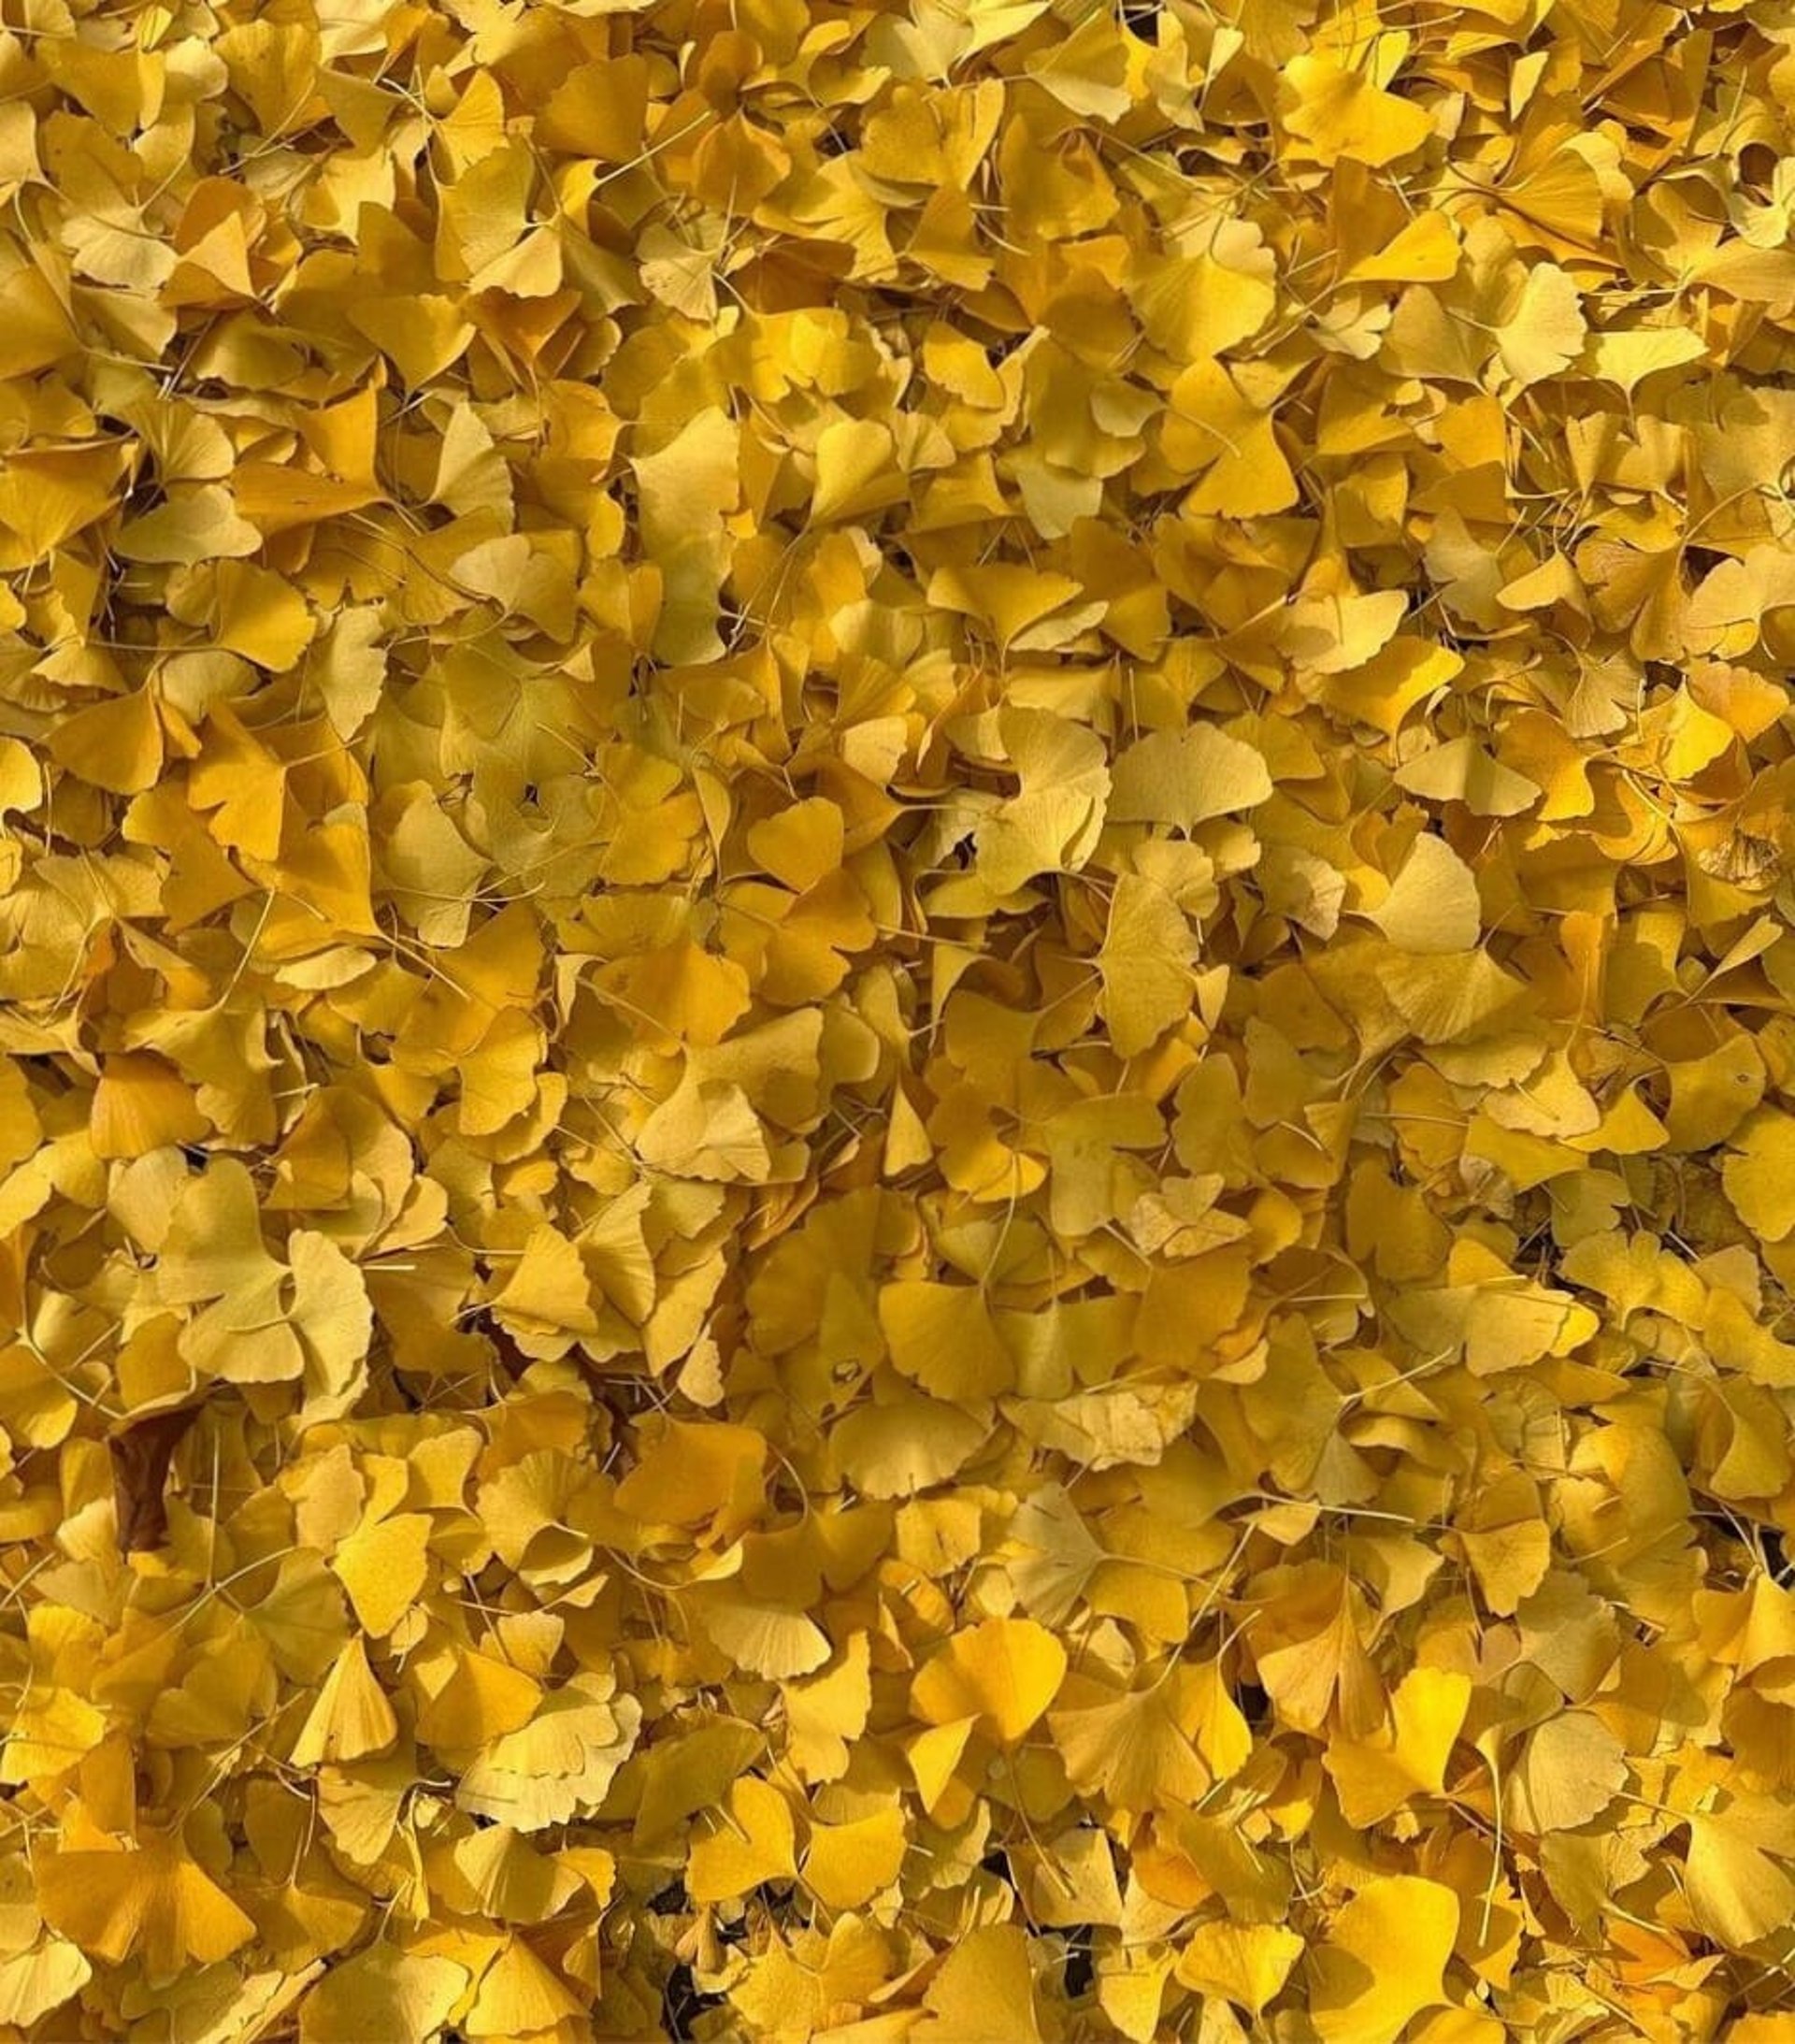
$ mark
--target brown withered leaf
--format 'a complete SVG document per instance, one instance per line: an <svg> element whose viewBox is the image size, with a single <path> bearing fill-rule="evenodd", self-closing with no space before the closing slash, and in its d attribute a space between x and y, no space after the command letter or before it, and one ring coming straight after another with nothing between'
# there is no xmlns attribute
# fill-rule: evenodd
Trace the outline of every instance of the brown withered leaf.
<svg viewBox="0 0 1795 2044"><path fill-rule="evenodd" d="M112 1466L118 1521L118 1542L121 1554L151 1551L164 1545L168 1535L166 1484L174 1452L200 1415L198 1403L157 1413L130 1422L107 1436Z"/></svg>

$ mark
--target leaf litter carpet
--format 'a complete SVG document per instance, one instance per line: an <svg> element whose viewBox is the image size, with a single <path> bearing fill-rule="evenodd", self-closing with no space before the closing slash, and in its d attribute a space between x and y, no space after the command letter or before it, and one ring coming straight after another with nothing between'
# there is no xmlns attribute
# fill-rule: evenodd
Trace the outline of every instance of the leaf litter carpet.
<svg viewBox="0 0 1795 2044"><path fill-rule="evenodd" d="M1643 0L3 0L0 52L0 2038L10 2044L1667 2044L1795 2039L1795 8Z"/></svg>

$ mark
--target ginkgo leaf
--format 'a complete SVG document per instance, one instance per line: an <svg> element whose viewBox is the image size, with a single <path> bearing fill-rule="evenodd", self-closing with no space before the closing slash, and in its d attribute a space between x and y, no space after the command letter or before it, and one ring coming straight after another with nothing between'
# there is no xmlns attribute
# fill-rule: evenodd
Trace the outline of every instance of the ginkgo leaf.
<svg viewBox="0 0 1795 2044"><path fill-rule="evenodd" d="M1596 1715L1586 1711L1571 1711L1550 1719L1532 1733L1515 1770L1509 1778L1514 1821L1537 1833L1578 1827L1605 1807L1623 1786L1628 1773L1624 1744Z"/></svg>
<svg viewBox="0 0 1795 2044"><path fill-rule="evenodd" d="M1194 987L1189 968L1197 954L1197 942L1178 903L1152 881L1127 873L1118 881L1111 901L1108 924L1099 963L1104 988L1104 1011L1117 1053L1128 1058L1147 1049L1189 1012Z"/></svg>
<svg viewBox="0 0 1795 2044"><path fill-rule="evenodd" d="M1721 1179L1730 1202L1753 1231L1766 1241L1778 1241L1795 1230L1795 1154L1785 1130L1795 1131L1795 1119L1771 1108L1755 1113L1734 1137L1721 1166Z"/></svg>
<svg viewBox="0 0 1795 2044"><path fill-rule="evenodd" d="M1369 913L1388 940L1401 951L1414 954L1467 953L1476 944L1481 926L1481 909L1473 874L1442 839L1423 834L1416 841L1384 900Z"/></svg>
<svg viewBox="0 0 1795 2044"><path fill-rule="evenodd" d="M528 1833L565 1823L597 1807L634 1746L642 1712L635 1697L616 1695L610 1676L581 1675L544 1695L529 1720L487 1741L461 1770L454 1795L459 1806L473 1814Z"/></svg>
<svg viewBox="0 0 1795 2044"><path fill-rule="evenodd" d="M1499 331L1499 356L1512 381L1518 387L1535 383L1561 369L1581 352L1587 331L1579 293L1569 274L1552 265L1530 266L1518 303Z"/></svg>
<svg viewBox="0 0 1795 2044"><path fill-rule="evenodd" d="M711 1640L737 1665L765 1677L783 1679L811 1673L829 1658L830 1645L827 1635L807 1614L785 1605L760 1602L733 1586L725 1593L714 1594L700 1605L700 1621Z"/></svg>
<svg viewBox="0 0 1795 2044"><path fill-rule="evenodd" d="M468 1970L445 1956L408 1950L381 1939L330 1969L307 1995L299 2010L299 2035L306 2044L357 2044L381 2036L428 2038L438 2032L467 1987Z"/></svg>
<svg viewBox="0 0 1795 2044"><path fill-rule="evenodd" d="M1552 1565L1551 1531L1537 1514L1537 1494L1519 1490L1511 1507L1510 1500L1492 1485L1492 1494L1478 1506L1479 1518L1488 1517L1492 1523L1464 1529L1458 1535L1487 1607L1501 1615L1512 1615L1521 1601L1535 1591ZM1505 1516L1512 1507L1517 1516Z"/></svg>
<svg viewBox="0 0 1795 2044"><path fill-rule="evenodd" d="M36 1869L38 1901L47 1921L86 1953L115 1965L139 1951L150 1978L167 1980L193 1960L208 1965L227 1958L255 1934L254 1922L186 1851L178 1837L160 1835L145 1838L135 1850L65 1850L44 1853Z"/></svg>
<svg viewBox="0 0 1795 2044"><path fill-rule="evenodd" d="M909 1842L901 1811L894 1806L867 1817L834 1825L813 1824L801 1875L806 1887L830 1908L854 1908L864 1905L897 1879Z"/></svg>
<svg viewBox="0 0 1795 2044"><path fill-rule="evenodd" d="M1284 117L1291 132L1309 144L1321 163L1333 164L1345 157L1375 167L1390 164L1421 146L1433 130L1426 109L1382 90L1361 73L1347 69L1329 56L1305 54L1294 58L1285 70L1285 83L1293 102Z"/></svg>
<svg viewBox="0 0 1795 2044"><path fill-rule="evenodd" d="M1454 1671L1417 1667L1405 1677L1390 1697L1391 1720L1386 1732L1361 1742L1332 1741L1325 1759L1348 1822L1362 1830L1382 1821L1415 1794L1438 1793L1443 1788L1450 1753L1461 1729L1472 1690L1469 1679Z"/></svg>
<svg viewBox="0 0 1795 2044"><path fill-rule="evenodd" d="M1235 1775L1250 1756L1252 1743L1246 1723L1213 1663L1179 1663L1169 1677L1114 1700L1055 1711L1048 1720L1070 1777L1084 1793L1101 1792L1115 1807L1139 1812L1156 1806L1182 1807L1199 1801L1216 1781Z"/></svg>
<svg viewBox="0 0 1795 2044"><path fill-rule="evenodd" d="M979 870L994 892L1006 894L1041 871L1080 865L1095 842L1111 781L1102 745L1090 731L1045 711L1019 710L1002 713L995 735L1020 783L1019 790L979 825L976 834Z"/></svg>
<svg viewBox="0 0 1795 2044"><path fill-rule="evenodd" d="M957 1943L924 1993L926 2020L919 2027L919 2035L934 2044L979 2044L995 2036L1015 2038L1017 2044L1038 2044L1041 2037L1026 1939L1018 1925L980 1926Z"/></svg>
<svg viewBox="0 0 1795 2044"><path fill-rule="evenodd" d="M901 1282L881 1289L878 1311L895 1367L935 1397L953 1402L990 1397L1012 1386L1015 1365L1000 1338L979 1292L971 1288L925 1282Z"/></svg>
<svg viewBox="0 0 1795 2044"><path fill-rule="evenodd" d="M665 590L655 644L665 658L712 658L722 647L715 626L723 569L727 557L721 515L734 507L740 496L737 429L722 410L712 407L693 416L671 439L653 453L636 455L634 465L642 509L644 544L661 568Z"/></svg>
<svg viewBox="0 0 1795 2044"><path fill-rule="evenodd" d="M674 1419L640 1456L615 1493L617 1508L653 1523L685 1524L702 1521L732 1505L739 1511L750 1512L762 1494L761 1474L766 1456L766 1440L753 1429L723 1425L696 1425Z"/></svg>
<svg viewBox="0 0 1795 2044"><path fill-rule="evenodd" d="M1068 1664L1065 1649L1055 1636L1031 1619L991 1618L957 1634L921 1669L912 1687L915 1706L927 1721L940 1725L969 1716L1002 1743L1014 1743L1050 1706Z"/></svg>
<svg viewBox="0 0 1795 2044"><path fill-rule="evenodd" d="M597 1323L590 1301L591 1281L575 1245L550 1226L535 1231L496 1297L495 1306L505 1316L534 1330L577 1332L595 1331Z"/></svg>
<svg viewBox="0 0 1795 2044"><path fill-rule="evenodd" d="M372 1674L360 1635L350 1639L325 1679L288 1756L295 1767L354 1761L392 1747L399 1729L388 1699Z"/></svg>
<svg viewBox="0 0 1795 2044"><path fill-rule="evenodd" d="M210 1129L192 1088L170 1064L151 1053L122 1053L110 1058L93 1092L89 1130L96 1157L126 1159L144 1156L166 1145L201 1143Z"/></svg>
<svg viewBox="0 0 1795 2044"><path fill-rule="evenodd" d="M53 1937L32 1950L12 1953L0 1961L0 2021L27 2030L72 1999L93 1977L92 1966L75 1944Z"/></svg>
<svg viewBox="0 0 1795 2044"><path fill-rule="evenodd" d="M1494 1019L1526 996L1525 985L1503 972L1483 950L1467 955L1410 955L1392 960L1383 975L1384 989L1405 1020L1426 1043L1456 1043L1491 1025Z"/></svg>
<svg viewBox="0 0 1795 2044"><path fill-rule="evenodd" d="M902 496L902 479L894 465L894 447L889 429L876 421L842 419L826 425L818 439L816 451L817 478L810 513L814 524L828 523L853 513L863 514Z"/></svg>
<svg viewBox="0 0 1795 2044"><path fill-rule="evenodd" d="M854 1634L835 1664L786 1684L783 1692L791 1737L792 1761L808 1781L828 1781L845 1773L851 1764L853 1747L865 1729L871 1710L870 1648L864 1634Z"/></svg>
<svg viewBox="0 0 1795 2044"><path fill-rule="evenodd" d="M1478 815L1504 816L1520 813L1538 801L1543 790L1524 774L1481 749L1473 739L1454 739L1416 755L1399 770L1397 779L1406 790L1434 801L1460 801Z"/></svg>
<svg viewBox="0 0 1795 2044"><path fill-rule="evenodd" d="M1271 796L1272 784L1264 758L1248 744L1200 722L1179 733L1156 733L1139 741L1118 758L1109 812L1112 821L1169 823L1187 831L1212 818L1252 808Z"/></svg>
<svg viewBox="0 0 1795 2044"><path fill-rule="evenodd" d="M1367 1624L1361 1596L1340 1570L1317 1561L1302 1563L1284 1583L1272 1620L1255 1648L1261 1683L1292 1723L1306 1731L1319 1731L1336 1711L1343 1729L1357 1738L1368 1735L1384 1720L1384 1706L1375 1669L1365 1645Z"/></svg>
<svg viewBox="0 0 1795 2044"><path fill-rule="evenodd" d="M794 1878L797 1873L795 1822L789 1802L774 1786L751 1775L736 1781L711 1834L694 1842L685 1883L695 1902L718 1901L742 1895L764 1881Z"/></svg>
<svg viewBox="0 0 1795 2044"><path fill-rule="evenodd" d="M1325 1942L1312 1950L1314 2022L1326 2044L1393 2044L1417 2012L1445 2000L1443 1976L1459 1927L1460 1903L1449 1888L1416 1876L1389 1876L1367 1880L1335 1916Z"/></svg>
<svg viewBox="0 0 1795 2044"><path fill-rule="evenodd" d="M1795 1879L1783 1863L1795 1857L1795 1835L1785 1806L1778 1800L1759 1794L1733 1792L1713 1809L1689 1816L1687 1878L1691 1908L1703 1932L1733 1949L1752 1945L1782 1927L1795 1903Z"/></svg>
<svg viewBox="0 0 1795 2044"><path fill-rule="evenodd" d="M330 1562L364 1628L373 1638L388 1635L422 1591L426 1576L426 1549L432 1527L427 1514L401 1513L362 1524L338 1547Z"/></svg>
<svg viewBox="0 0 1795 2044"><path fill-rule="evenodd" d="M1303 1940L1292 1931L1272 1925L1236 1924L1226 1921L1214 1921L1197 1925L1178 1954L1176 1972L1181 1983L1205 1994L1219 1995L1256 2016L1283 1987L1303 1949Z"/></svg>
<svg viewBox="0 0 1795 2044"><path fill-rule="evenodd" d="M1317 596L1292 604L1280 622L1280 641L1296 664L1322 674L1338 674L1365 665L1389 643L1408 611L1408 599L1401 591L1383 591L1366 595Z"/></svg>
<svg viewBox="0 0 1795 2044"><path fill-rule="evenodd" d="M136 793L154 784L165 759L163 734L153 699L147 690L139 690L82 710L57 726L50 741L50 753L60 765L88 783L122 794Z"/></svg>

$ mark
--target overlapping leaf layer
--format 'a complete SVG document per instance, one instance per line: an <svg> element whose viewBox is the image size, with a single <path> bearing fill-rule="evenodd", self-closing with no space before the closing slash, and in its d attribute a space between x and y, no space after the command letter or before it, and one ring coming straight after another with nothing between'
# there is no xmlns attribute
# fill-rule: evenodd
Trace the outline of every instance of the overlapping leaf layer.
<svg viewBox="0 0 1795 2044"><path fill-rule="evenodd" d="M1135 0L4 1L0 69L0 2038L189 2044L738 2039L786 2044L1788 2042L1795 1914L1795 751L1786 669L1795 654L1795 10L1642 0Z"/></svg>

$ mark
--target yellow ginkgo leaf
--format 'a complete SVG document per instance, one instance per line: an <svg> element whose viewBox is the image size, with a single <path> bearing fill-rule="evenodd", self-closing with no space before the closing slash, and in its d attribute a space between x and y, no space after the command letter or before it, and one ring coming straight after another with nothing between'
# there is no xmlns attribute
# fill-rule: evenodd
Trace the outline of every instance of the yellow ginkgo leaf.
<svg viewBox="0 0 1795 2044"><path fill-rule="evenodd" d="M947 1797L979 1721L977 1716L966 1716L911 1735L905 1742L905 1755L916 1782L924 1809L933 1818Z"/></svg>
<svg viewBox="0 0 1795 2044"><path fill-rule="evenodd" d="M746 1519L763 1493L762 1473L766 1459L766 1440L754 1430L712 1422L700 1425L670 1420L618 1487L615 1500L618 1509L653 1524L697 1524L727 1509Z"/></svg>
<svg viewBox="0 0 1795 2044"><path fill-rule="evenodd" d="M1307 143L1318 161L1330 166L1345 158L1375 167L1389 165L1421 147L1433 132L1433 122L1425 108L1381 89L1360 72L1344 68L1331 56L1306 53L1293 57L1283 71L1284 87L1289 102L1283 116L1291 133Z"/></svg>
<svg viewBox="0 0 1795 2044"><path fill-rule="evenodd" d="M823 429L816 445L816 482L811 500L811 517L813 525L828 524L848 516L864 514L898 500L904 493L902 473L894 463L894 447L889 428L876 420L839 419Z"/></svg>
<svg viewBox="0 0 1795 2044"><path fill-rule="evenodd" d="M123 1052L108 1058L93 1099L89 1130L95 1155L108 1159L142 1157L169 1144L202 1143L210 1128L192 1087L165 1060L147 1052Z"/></svg>
<svg viewBox="0 0 1795 2044"><path fill-rule="evenodd" d="M298 2011L301 2044L375 2044L376 2039L404 2037L426 2044L441 2028L468 1985L468 1969L442 1955L408 1950L381 1939L330 1968L307 1995Z"/></svg>
<svg viewBox="0 0 1795 2044"><path fill-rule="evenodd" d="M750 1594L733 1578L706 1592L692 1592L687 1601L711 1640L736 1666L765 1678L783 1680L810 1674L828 1661L831 1649L828 1637L809 1615L789 1605L767 1601Z"/></svg>
<svg viewBox="0 0 1795 2044"><path fill-rule="evenodd" d="M1101 1792L1114 1807L1142 1813L1151 1808L1185 1806L1200 1799L1216 1782L1237 1773L1251 1753L1252 1736L1215 1664L1180 1663L1164 1677L1113 1701L1055 1710L1048 1721L1070 1778L1083 1792Z"/></svg>
<svg viewBox="0 0 1795 2044"><path fill-rule="evenodd" d="M174 1835L148 1834L135 1850L52 1850L39 1855L36 1869L38 1900L46 1921L89 1955L116 1965L140 1951L148 1977L166 1980L193 1962L209 1965L226 1958L255 1934L255 1923L202 1868Z"/></svg>
<svg viewBox="0 0 1795 2044"><path fill-rule="evenodd" d="M922 1997L928 2017L914 2033L929 2044L988 2044L998 2037L1020 2044L1039 2044L1042 2035L1026 1936L1019 1926L1008 1924L976 1928L956 1942Z"/></svg>
<svg viewBox="0 0 1795 2044"><path fill-rule="evenodd" d="M1795 1229L1795 1118L1774 1109L1759 1108L1736 1132L1721 1163L1721 1180L1728 1199L1743 1221L1765 1242L1779 1242Z"/></svg>
<svg viewBox="0 0 1795 2044"><path fill-rule="evenodd" d="M1348 1823L1365 1830L1384 1821L1415 1795L1436 1794L1443 1789L1450 1751L1462 1727L1472 1692L1470 1678L1455 1671L1417 1666L1403 1678L1390 1698L1391 1722L1384 1733L1365 1741L1332 1740L1324 1758Z"/></svg>
<svg viewBox="0 0 1795 2044"><path fill-rule="evenodd" d="M1219 1995L1256 2016L1282 1989L1304 1947L1300 1936L1276 1925L1236 1923L1224 1919L1197 1925L1179 1951L1176 1967L1178 1980L1200 1993Z"/></svg>
<svg viewBox="0 0 1795 2044"><path fill-rule="evenodd" d="M994 1326L981 1292L976 1288L910 1280L883 1288L879 1296L879 1320L889 1345L894 1367L937 1398L954 1402L992 1397L1012 1387L1016 1366Z"/></svg>
<svg viewBox="0 0 1795 2044"><path fill-rule="evenodd" d="M425 1552L432 1527L427 1514L401 1513L364 1523L337 1547L330 1565L347 1592L363 1628L371 1637L382 1638L389 1634L421 1592L426 1576Z"/></svg>
<svg viewBox="0 0 1795 2044"><path fill-rule="evenodd" d="M66 719L57 727L50 740L50 753L60 765L92 784L122 794L133 794L153 785L161 770L164 756L163 732L151 694L146 688L97 704Z"/></svg>
<svg viewBox="0 0 1795 2044"><path fill-rule="evenodd" d="M586 2004L551 1965L514 1932L483 1977L461 2027L468 2037L511 2038L553 2032L558 2024L585 2017Z"/></svg>
<svg viewBox="0 0 1795 2044"><path fill-rule="evenodd" d="M1335 1916L1325 1942L1311 1950L1313 2021L1325 2044L1394 2044L1415 2014L1444 2000L1443 1974L1459 1927L1460 1899L1443 1885L1414 1876L1388 1876L1367 1880Z"/></svg>
<svg viewBox="0 0 1795 2044"><path fill-rule="evenodd" d="M835 1824L813 1822L802 1869L804 1885L830 1908L854 1908L863 1906L896 1879L909 1844L902 1811L895 1806L872 1815Z"/></svg>
<svg viewBox="0 0 1795 2044"><path fill-rule="evenodd" d="M1159 732L1142 739L1120 756L1108 812L1111 821L1168 823L1186 831L1212 818L1250 809L1269 798L1273 787L1264 756L1251 745L1202 722L1177 733Z"/></svg>
<svg viewBox="0 0 1795 2044"><path fill-rule="evenodd" d="M354 1634L341 1650L294 1744L289 1757L294 1767L357 1760L390 1748L397 1737L398 1726L391 1706L369 1666L363 1639Z"/></svg>
<svg viewBox="0 0 1795 2044"><path fill-rule="evenodd" d="M591 1301L591 1280L575 1245L553 1227L536 1229L494 1302L496 1312L527 1331L579 1333L594 1331L597 1325Z"/></svg>
<svg viewBox="0 0 1795 2044"><path fill-rule="evenodd" d="M1384 900L1368 913L1388 940L1400 951L1413 954L1468 953L1478 942L1482 914L1473 873L1441 838L1426 834L1417 838Z"/></svg>
<svg viewBox="0 0 1795 2044"><path fill-rule="evenodd" d="M93 1977L93 1967L74 1943L53 1936L29 1950L9 1953L0 1961L0 2022L28 2031L52 2011L63 2008Z"/></svg>
<svg viewBox="0 0 1795 2044"><path fill-rule="evenodd" d="M1195 980L1190 969L1197 951L1196 938L1176 900L1156 883L1133 873L1119 878L1111 900L1108 924L1098 964L1103 986L1103 1008L1116 1051L1128 1058L1147 1050L1191 1011Z"/></svg>
<svg viewBox="0 0 1795 2044"><path fill-rule="evenodd" d="M1049 1707L1069 1665L1064 1647L1047 1629L1028 1619L991 1618L957 1633L920 1670L912 1685L912 1701L919 1715L932 1724L944 1725L962 1718L972 1717L985 1732L1006 1745L1017 1742Z"/></svg>
<svg viewBox="0 0 1795 2044"><path fill-rule="evenodd" d="M1795 1879L1788 1864L1795 1861L1795 1832L1783 1801L1760 1792L1743 1791L1725 1793L1713 1807L1689 1817L1687 1878L1691 1909L1704 1933L1732 1950L1753 1945L1780 1928L1795 1907Z"/></svg>
<svg viewBox="0 0 1795 2044"><path fill-rule="evenodd" d="M1549 1719L1532 1733L1508 1781L1510 1821L1536 1833L1574 1829L1604 1809L1626 1784L1627 1773L1626 1747L1601 1719L1590 1711L1566 1711Z"/></svg>
<svg viewBox="0 0 1795 2044"><path fill-rule="evenodd" d="M696 1904L737 1898L763 1882L797 1878L797 1832L790 1802L778 1789L754 1776L744 1776L735 1783L709 1835L694 1839L687 1868L686 1888Z"/></svg>
<svg viewBox="0 0 1795 2044"><path fill-rule="evenodd" d="M854 1744L866 1728L872 1702L869 1674L870 1648L865 1634L854 1634L834 1663L811 1676L788 1681L783 1690L793 1763L807 1782L829 1781L848 1771Z"/></svg>

